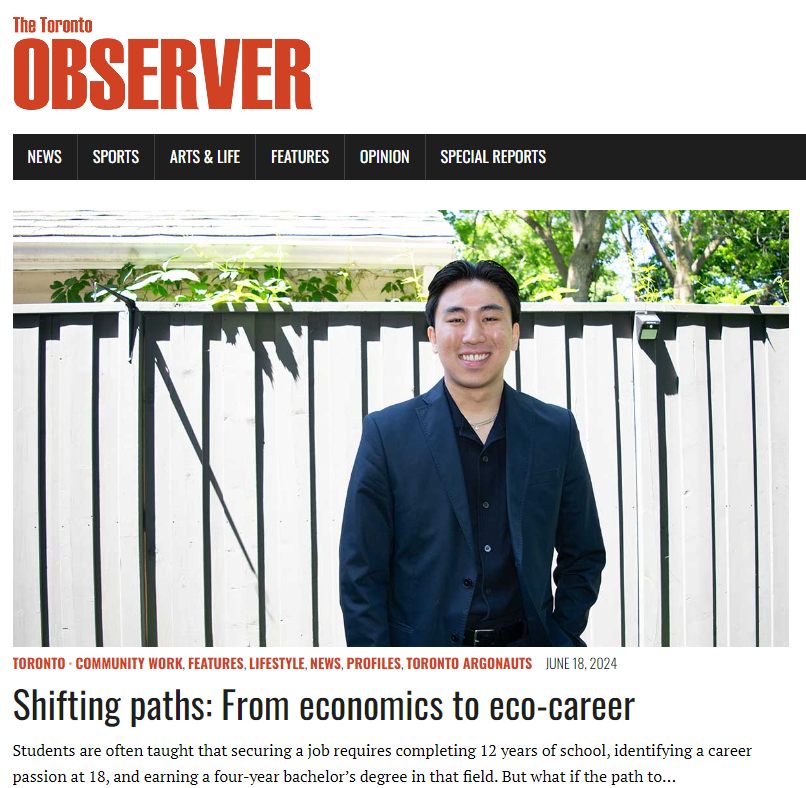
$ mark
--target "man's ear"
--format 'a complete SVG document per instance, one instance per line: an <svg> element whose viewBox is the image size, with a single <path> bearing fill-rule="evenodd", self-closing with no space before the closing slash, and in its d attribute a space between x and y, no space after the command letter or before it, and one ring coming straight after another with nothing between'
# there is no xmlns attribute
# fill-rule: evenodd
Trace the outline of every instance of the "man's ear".
<svg viewBox="0 0 806 788"><path fill-rule="evenodd" d="M427 331L428 337L432 345L433 352L436 353L438 352L436 341L436 335L435 330L433 326L428 326Z"/></svg>
<svg viewBox="0 0 806 788"><path fill-rule="evenodd" d="M518 347L520 333L519 324L514 322L513 327L513 336L511 348L511 351L516 351Z"/></svg>

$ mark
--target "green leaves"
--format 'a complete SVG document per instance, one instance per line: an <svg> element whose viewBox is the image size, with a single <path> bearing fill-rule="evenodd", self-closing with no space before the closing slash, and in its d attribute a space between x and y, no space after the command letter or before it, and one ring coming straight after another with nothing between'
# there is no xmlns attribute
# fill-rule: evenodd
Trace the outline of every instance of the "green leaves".
<svg viewBox="0 0 806 788"><path fill-rule="evenodd" d="M50 286L51 292L51 301L54 303L77 303L93 301L92 282L97 277L97 272L93 270L87 270L77 277L70 277L63 281L54 281Z"/></svg>
<svg viewBox="0 0 806 788"><path fill-rule="evenodd" d="M719 300L723 303L734 303L740 305L744 304L748 300L765 292L765 288L757 288L757 289L745 292L738 296L730 297L724 297Z"/></svg>
<svg viewBox="0 0 806 788"><path fill-rule="evenodd" d="M523 300L534 301L538 301L551 300L556 302L560 302L570 294L579 291L575 288L569 288L560 286L555 284L558 278L550 273L544 271L527 278L519 285L523 296Z"/></svg>
<svg viewBox="0 0 806 788"><path fill-rule="evenodd" d="M189 270L177 269L171 269L162 274L161 281L166 282L191 281L198 282L199 280L198 276L193 272Z"/></svg>
<svg viewBox="0 0 806 788"><path fill-rule="evenodd" d="M150 301L199 302L236 304L249 302L265 304L274 302L288 304L293 300L338 302L353 292L353 281L347 269L298 279L295 285L288 273L279 266L254 267L230 262L214 265L212 274L209 269L198 271L182 268L170 268L169 264L177 258L173 257L160 264L148 266L137 272L133 264L127 262L119 271L108 274L95 270L84 271L80 276L53 282L50 287L52 303L91 301L114 301L116 296L101 289L94 290L93 282L97 282L127 297Z"/></svg>
<svg viewBox="0 0 806 788"><path fill-rule="evenodd" d="M787 304L789 292L789 212L784 210L673 210L608 211L604 236L592 265L588 301L612 301L618 293L624 299L650 302L693 299L696 303ZM505 266L517 280L523 301L560 300L566 296L563 264L569 265L575 252L575 229L571 210L492 211L442 211L460 238L456 256L472 261L492 258ZM657 243L657 249L650 243L650 235Z"/></svg>
<svg viewBox="0 0 806 788"><path fill-rule="evenodd" d="M327 272L324 277L316 275L297 281L297 286L294 300L306 302L337 302L346 298L348 294L352 292L352 279L349 273L343 269L336 272Z"/></svg>
<svg viewBox="0 0 806 788"><path fill-rule="evenodd" d="M558 302L562 301L568 294L578 292L579 289L562 287L556 287L549 290L543 290L532 293L531 301L551 300Z"/></svg>
<svg viewBox="0 0 806 788"><path fill-rule="evenodd" d="M411 302L424 301L428 298L422 284L422 275L413 266L411 270L403 269L394 270L395 279L385 283L380 292L393 297L384 299L388 302Z"/></svg>

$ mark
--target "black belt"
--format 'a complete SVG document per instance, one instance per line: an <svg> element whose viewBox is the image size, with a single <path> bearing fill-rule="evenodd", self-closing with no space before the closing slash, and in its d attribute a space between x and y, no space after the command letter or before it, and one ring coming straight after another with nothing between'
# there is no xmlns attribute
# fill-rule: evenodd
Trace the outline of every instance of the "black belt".
<svg viewBox="0 0 806 788"><path fill-rule="evenodd" d="M524 636L524 622L520 621L514 624L496 629L486 629L466 630L464 636L462 643L463 646L485 647L496 647L506 646Z"/></svg>

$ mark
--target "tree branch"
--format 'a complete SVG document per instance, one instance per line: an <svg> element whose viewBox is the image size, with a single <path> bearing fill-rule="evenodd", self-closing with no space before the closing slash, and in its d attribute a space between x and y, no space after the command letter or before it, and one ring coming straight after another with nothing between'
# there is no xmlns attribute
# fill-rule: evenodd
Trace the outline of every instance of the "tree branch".
<svg viewBox="0 0 806 788"><path fill-rule="evenodd" d="M672 282L675 282L676 272L676 268L670 261L651 226L647 217L639 211L635 211L634 214L644 231L658 258L662 263Z"/></svg>
<svg viewBox="0 0 806 788"><path fill-rule="evenodd" d="M562 254L557 246L549 227L545 229L540 222L525 211L521 210L515 212L515 215L537 233L548 249L564 284L567 284L568 274L568 267Z"/></svg>
<svg viewBox="0 0 806 788"><path fill-rule="evenodd" d="M691 225L691 227L688 235L687 242L693 245L695 239L701 235L702 231L702 220L700 216L695 216Z"/></svg>
<svg viewBox="0 0 806 788"><path fill-rule="evenodd" d="M692 265L692 273L697 273L701 267L726 238L726 236L717 236L708 243L703 251Z"/></svg>
<svg viewBox="0 0 806 788"><path fill-rule="evenodd" d="M633 244L631 223L628 219L627 221L618 223L618 232L622 240L631 268L633 267L635 258Z"/></svg>
<svg viewBox="0 0 806 788"><path fill-rule="evenodd" d="M584 231L586 211L582 210L569 210L570 219L572 227L574 247L578 245Z"/></svg>

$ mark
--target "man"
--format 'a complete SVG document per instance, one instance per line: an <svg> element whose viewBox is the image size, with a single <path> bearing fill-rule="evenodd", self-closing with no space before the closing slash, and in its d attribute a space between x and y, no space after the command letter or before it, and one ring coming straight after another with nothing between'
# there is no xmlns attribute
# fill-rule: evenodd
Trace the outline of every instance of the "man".
<svg viewBox="0 0 806 788"><path fill-rule="evenodd" d="M474 265L459 259L440 270L431 282L426 310L429 339L444 368L444 378L426 394L367 416L347 493L340 548L340 590L347 642L349 646L580 646L589 611L597 597L605 555L592 488L574 418L568 410L541 402L504 384L504 369L511 352L518 347L520 306L517 282L501 265L487 260ZM556 592L552 598L551 565L557 547Z"/></svg>

